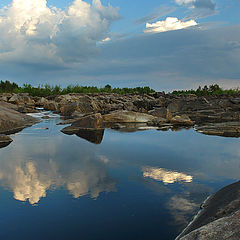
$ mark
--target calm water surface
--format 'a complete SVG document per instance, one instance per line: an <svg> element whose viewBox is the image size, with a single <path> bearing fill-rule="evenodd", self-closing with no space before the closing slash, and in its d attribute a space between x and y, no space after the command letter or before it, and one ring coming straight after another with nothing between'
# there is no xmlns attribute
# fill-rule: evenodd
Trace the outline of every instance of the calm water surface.
<svg viewBox="0 0 240 240"><path fill-rule="evenodd" d="M105 130L101 144L94 144L75 135L69 136L59 132L64 127L55 125L60 121L57 117L42 122L12 136L14 142L6 148L0 149L0 239L42 239L46 240L50 239L117 240L132 240L173 239L186 225L199 208L200 203L209 195L226 185L238 180L240 173L240 144L238 139L202 135L191 130L184 130L176 132L169 131L165 132L152 130L129 133L123 133L111 130Z"/></svg>

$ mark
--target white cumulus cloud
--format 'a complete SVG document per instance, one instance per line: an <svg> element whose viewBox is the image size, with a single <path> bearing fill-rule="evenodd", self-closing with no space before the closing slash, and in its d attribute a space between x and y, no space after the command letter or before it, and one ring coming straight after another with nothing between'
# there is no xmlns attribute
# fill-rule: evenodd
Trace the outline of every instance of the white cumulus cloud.
<svg viewBox="0 0 240 240"><path fill-rule="evenodd" d="M84 59L88 56L96 52L96 43L101 40L107 38L111 23L119 18L118 12L118 8L113 8L111 5L103 6L100 0L93 0L91 4L81 0L74 0L64 11L55 7L47 7L47 0L13 0L11 4L7 7L0 9L1 13L0 18L0 62L10 61L34 64L35 63L48 63L55 64L80 61Z"/></svg>
<svg viewBox="0 0 240 240"><path fill-rule="evenodd" d="M190 20L183 22L185 21L178 20L178 18L172 17L167 17L165 21L158 21L154 23L146 23L146 29L143 31L148 32L164 32L169 31L182 29L197 25L197 22L194 20Z"/></svg>

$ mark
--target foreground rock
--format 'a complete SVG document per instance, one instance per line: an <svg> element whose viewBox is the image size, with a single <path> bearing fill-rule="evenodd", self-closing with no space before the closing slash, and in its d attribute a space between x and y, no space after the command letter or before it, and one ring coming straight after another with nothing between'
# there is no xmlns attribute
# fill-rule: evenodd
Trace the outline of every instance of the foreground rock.
<svg viewBox="0 0 240 240"><path fill-rule="evenodd" d="M3 102L0 101L0 133L3 134L9 134L17 132L23 129L24 128L32 125L39 121L39 120L30 116L28 116L17 111L17 106L15 106L15 105Z"/></svg>
<svg viewBox="0 0 240 240"><path fill-rule="evenodd" d="M195 130L201 133L209 135L214 135L228 137L240 137L240 122L225 122L221 123L210 123L206 125L199 126L195 126Z"/></svg>
<svg viewBox="0 0 240 240"><path fill-rule="evenodd" d="M240 195L240 181L223 188L219 191L206 200L202 207L202 209L194 219L188 226L180 235L177 239L184 240L190 240L197 239L201 240L208 239L215 240L224 239L239 239L240 233Z"/></svg>
<svg viewBox="0 0 240 240"><path fill-rule="evenodd" d="M181 238L181 240L197 240L195 239L202 240L224 240L228 239L235 240L239 240L240 236L240 232L239 228L240 224L240 211L236 211L234 214L228 217L224 217L218 220L212 222L190 233L184 237Z"/></svg>
<svg viewBox="0 0 240 240"><path fill-rule="evenodd" d="M3 148L7 146L13 141L10 137L6 135L0 134L0 148Z"/></svg>

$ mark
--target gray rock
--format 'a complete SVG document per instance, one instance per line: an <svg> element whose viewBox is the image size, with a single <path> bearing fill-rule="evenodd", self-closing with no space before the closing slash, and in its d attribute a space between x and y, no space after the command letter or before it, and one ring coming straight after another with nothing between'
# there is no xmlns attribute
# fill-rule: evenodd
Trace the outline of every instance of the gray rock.
<svg viewBox="0 0 240 240"><path fill-rule="evenodd" d="M235 213L228 217L224 217L218 220L212 222L192 232L181 238L179 239L182 240L225 240L229 239L234 240L239 240L240 238L240 227L239 229L240 223L240 210L235 212Z"/></svg>
<svg viewBox="0 0 240 240"><path fill-rule="evenodd" d="M240 224L239 220L240 198L240 181L239 181L223 188L216 193L210 197L202 204L201 209L194 219L187 227L177 238L182 240L193 239L240 239L238 238L217 238L217 233L219 234L218 237L223 236L226 231L226 236L233 233L233 237L236 233L239 238L240 234L240 228L232 228L232 227ZM234 215L239 217L232 217ZM219 219L221 221L215 221ZM191 238L195 236L197 238Z"/></svg>

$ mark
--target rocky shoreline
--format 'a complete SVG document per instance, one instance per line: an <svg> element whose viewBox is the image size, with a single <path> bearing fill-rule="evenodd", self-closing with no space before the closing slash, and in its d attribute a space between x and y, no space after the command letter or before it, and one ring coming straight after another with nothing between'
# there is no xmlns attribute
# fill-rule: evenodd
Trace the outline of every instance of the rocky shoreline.
<svg viewBox="0 0 240 240"><path fill-rule="evenodd" d="M235 137L240 137L240 96L219 95L205 96L198 97L192 94L188 95L176 96L172 94L165 94L160 92L156 92L148 95L141 95L133 94L123 95L110 93L92 94L74 94L60 95L45 97L32 97L27 94L14 94L6 93L0 94L0 101L12 104L15 106L14 110L23 113L28 113L37 112L36 108L40 107L46 110L50 110L61 115L65 119L69 119L65 123L73 122L74 119L78 120L84 117L96 114L100 114L103 121L101 125L95 126L86 125L81 127L90 128L101 128L110 127L116 129L120 129L125 127L126 123L143 123L147 126L157 127L160 130L176 129L184 127L193 127L197 131L204 134Z"/></svg>
<svg viewBox="0 0 240 240"><path fill-rule="evenodd" d="M0 94L0 147L4 147L12 142L11 138L7 135L19 131L28 126L35 124L38 120L25 114L38 112L37 108L42 108L60 114L63 120L62 125L69 124L61 131L66 134L74 134L96 144L101 143L105 128L110 128L120 131L135 131L154 128L163 131L171 129L173 131L183 128L193 128L200 133L204 134L221 136L226 137L240 137L240 95L232 96L225 95L197 97L196 95L186 95L178 96L156 92L148 95L138 95L134 94L130 95L108 94L70 94L57 96L41 97L32 97L27 94L12 94L8 93ZM240 232L238 227L240 223L239 221L240 194L239 189L240 181L219 191L205 202L200 212L177 239L185 240L196 239L238 239Z"/></svg>

